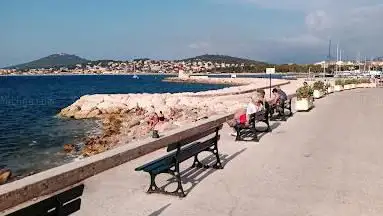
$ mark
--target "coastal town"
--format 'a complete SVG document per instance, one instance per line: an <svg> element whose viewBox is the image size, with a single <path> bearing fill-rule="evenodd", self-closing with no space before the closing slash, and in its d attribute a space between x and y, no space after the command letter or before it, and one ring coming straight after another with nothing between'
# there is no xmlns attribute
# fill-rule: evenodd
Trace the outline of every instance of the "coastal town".
<svg viewBox="0 0 383 216"><path fill-rule="evenodd" d="M177 73L181 70L192 73L218 71L224 68L237 68L244 67L245 64L222 63L207 61L178 61L156 60L142 59L144 60L130 61L98 61L81 64L77 64L72 66L44 68L24 69L21 70L17 69L0 69L0 75L16 75L55 74L115 74L138 73L151 73L168 74Z"/></svg>
<svg viewBox="0 0 383 216"><path fill-rule="evenodd" d="M183 60L167 60L137 59L130 61L106 60L89 61L74 55L62 54L54 54L35 61L2 69L0 69L0 75L55 75L76 74L80 75L103 74L140 74L144 73L161 74L177 74L182 71L189 74L204 73L260 73L265 72L266 68L274 67L276 72L286 73L287 72L304 73L311 72L316 73L336 71L349 71L358 70L362 71L379 70L383 69L383 58L378 58L370 61L334 60L323 61L309 64L297 64L293 63L283 64L273 64L235 57L220 55L205 55Z"/></svg>

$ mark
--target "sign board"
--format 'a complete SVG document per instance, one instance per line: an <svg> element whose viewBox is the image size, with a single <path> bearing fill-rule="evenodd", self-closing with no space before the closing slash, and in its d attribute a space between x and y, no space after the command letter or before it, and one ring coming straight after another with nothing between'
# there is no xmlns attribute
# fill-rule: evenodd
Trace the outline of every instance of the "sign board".
<svg viewBox="0 0 383 216"><path fill-rule="evenodd" d="M266 74L274 74L275 72L275 68L266 68Z"/></svg>

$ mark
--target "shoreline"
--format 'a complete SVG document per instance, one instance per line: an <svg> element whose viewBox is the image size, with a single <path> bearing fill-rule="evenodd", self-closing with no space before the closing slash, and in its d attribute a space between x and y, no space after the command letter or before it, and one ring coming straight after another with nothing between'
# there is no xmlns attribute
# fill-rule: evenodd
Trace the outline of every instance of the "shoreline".
<svg viewBox="0 0 383 216"><path fill-rule="evenodd" d="M141 75L145 76L150 75L169 76L175 76L179 74L175 73L168 73L164 74L154 73L130 73L112 74L77 74L73 73L75 74L14 74L4 75L0 75L0 77L2 76L6 77L7 76L109 76L128 75Z"/></svg>
<svg viewBox="0 0 383 216"><path fill-rule="evenodd" d="M0 74L0 78L2 76L99 76L112 75L110 76L119 75L144 75L142 76L149 75L156 75L167 76L165 75L174 76L178 76L178 73L149 73L140 73L129 72L125 73L121 73L115 74L111 73L95 74L84 74L70 73L50 74ZM190 75L195 76L230 76L231 74L235 74L240 76L253 75L267 75L263 72L258 72L260 73L193 73ZM297 73L276 73L273 75L280 75L291 76L299 74Z"/></svg>
<svg viewBox="0 0 383 216"><path fill-rule="evenodd" d="M114 148L150 136L151 130L157 130L160 134L166 131L181 127L187 124L200 121L215 115L223 115L231 113L247 104L251 96L257 89L269 89L269 79L255 78L210 78L211 84L216 84L217 80L223 84L227 82L236 82L236 86L215 90L197 92L193 92L154 94L107 94L85 95L67 107L63 108L58 115L65 118L84 119L100 119L104 122L103 135L89 137L85 142L84 148L76 153L85 156L91 156ZM151 116L163 113L166 121L158 122L151 126ZM273 87L283 85L291 86L291 80L272 80ZM67 146L67 152L74 152L75 146ZM295 88L290 88L295 92Z"/></svg>

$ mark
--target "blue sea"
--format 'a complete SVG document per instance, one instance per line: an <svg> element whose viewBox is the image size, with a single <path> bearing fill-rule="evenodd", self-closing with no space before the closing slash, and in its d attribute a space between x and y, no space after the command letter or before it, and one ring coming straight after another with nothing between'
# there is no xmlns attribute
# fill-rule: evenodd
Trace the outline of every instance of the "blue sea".
<svg viewBox="0 0 383 216"><path fill-rule="evenodd" d="M63 108L71 104L81 96L87 94L106 93L110 94L117 93L155 93L195 92L223 88L224 85L192 84L161 82L165 75L143 75L138 79L132 79L132 75L99 75L95 76L85 75L78 75L68 76L0 76L0 167L6 167L11 169L15 175L21 175L54 167L74 159L62 153L62 146L67 143L79 143L88 134L97 133L97 122L90 120L72 120L57 118L56 114Z"/></svg>

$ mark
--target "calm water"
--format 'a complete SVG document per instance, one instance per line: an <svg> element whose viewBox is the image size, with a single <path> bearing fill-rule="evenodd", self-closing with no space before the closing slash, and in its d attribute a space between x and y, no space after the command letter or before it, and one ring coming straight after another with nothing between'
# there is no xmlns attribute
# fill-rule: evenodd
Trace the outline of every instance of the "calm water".
<svg viewBox="0 0 383 216"><path fill-rule="evenodd" d="M65 120L55 117L61 108L68 106L81 96L86 94L105 93L155 93L197 91L202 91L223 88L223 85L190 84L161 82L167 76L140 76L139 80L132 79L130 75L105 75L101 76L0 76L0 167L8 167L16 174L24 174L30 171L51 168L72 159L61 153L63 144L80 142L86 134L95 132L96 122L88 120Z"/></svg>

